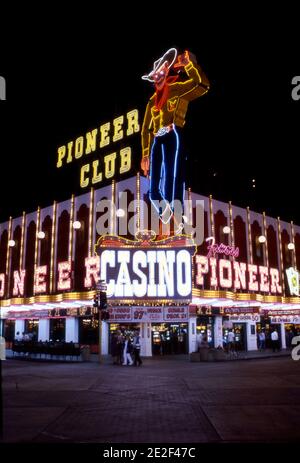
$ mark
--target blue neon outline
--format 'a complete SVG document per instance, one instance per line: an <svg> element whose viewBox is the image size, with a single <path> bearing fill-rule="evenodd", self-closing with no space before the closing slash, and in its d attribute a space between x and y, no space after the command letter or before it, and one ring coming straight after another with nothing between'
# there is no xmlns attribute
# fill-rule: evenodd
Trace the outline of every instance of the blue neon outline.
<svg viewBox="0 0 300 463"><path fill-rule="evenodd" d="M174 205L175 185L175 181L176 177L175 173L177 169L177 161L179 149L179 136L176 130L175 125L174 123L173 125L173 129L175 133L176 137L177 145L176 150L174 167L173 176L173 187L172 200L172 204L171 206L173 209Z"/></svg>
<svg viewBox="0 0 300 463"><path fill-rule="evenodd" d="M175 173L177 173L177 167L179 148L180 145L178 132L176 131L175 124L173 124L173 129L175 133L176 139L176 147L174 167L173 174L173 182L172 201L169 205L172 212L174 206L175 186L176 177ZM164 201L168 203L165 197L165 185L166 177L165 158L164 147L162 143L161 147L163 158L160 175L159 185L158 187L160 194ZM153 153L154 145L157 141L155 139L151 149L150 168L150 180L152 177L152 163L151 161ZM150 199L152 203L159 214L159 208L157 208L152 197L151 187L150 190ZM162 178L164 178L164 194L161 188ZM185 183L184 181L182 193L184 197L185 187ZM164 173L164 176L162 176L162 169Z"/></svg>
<svg viewBox="0 0 300 463"><path fill-rule="evenodd" d="M165 155L164 148L163 144L161 145L162 153L163 160L161 168L161 173L159 189L160 193L164 200L165 201L166 201L165 196L165 190L166 176L165 159ZM161 190L161 182L163 178L163 187ZM164 173L163 177L162 175L162 169Z"/></svg>
<svg viewBox="0 0 300 463"><path fill-rule="evenodd" d="M163 193L161 189L162 171L163 169L164 173L164 188L165 186L165 176L166 172L165 165L165 155L163 145L161 145L162 154L163 156L163 160L161 168L159 183L158 189L163 201L167 202ZM150 181L152 177L152 161L151 163L154 147L156 141L155 139L151 149L150 160ZM160 216L159 210L159 207L156 207L155 200L152 199L152 195L151 188L150 186L150 195L149 193L150 200L154 206Z"/></svg>
<svg viewBox="0 0 300 463"><path fill-rule="evenodd" d="M156 140L154 140L154 141L151 148L150 159L150 188L149 195L151 203L153 204L158 213L159 213L159 209L156 206L153 199L152 198L151 184L152 182L152 158L154 146L156 142Z"/></svg>

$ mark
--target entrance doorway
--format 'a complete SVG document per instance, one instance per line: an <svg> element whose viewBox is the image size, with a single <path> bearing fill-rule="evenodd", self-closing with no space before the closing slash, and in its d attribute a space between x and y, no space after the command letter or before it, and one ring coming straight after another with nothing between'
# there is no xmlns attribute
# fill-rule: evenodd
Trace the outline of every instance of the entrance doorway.
<svg viewBox="0 0 300 463"><path fill-rule="evenodd" d="M109 326L109 342L108 351L110 355L111 353L111 347L113 335L118 331L122 331L121 332L124 337L128 335L130 336L131 341L133 341L135 331L140 329L140 325L136 323L110 323Z"/></svg>
<svg viewBox="0 0 300 463"><path fill-rule="evenodd" d="M159 355L165 355L188 354L188 323L162 323L160 324L152 325L152 354L156 356Z"/></svg>
<svg viewBox="0 0 300 463"><path fill-rule="evenodd" d="M285 329L286 343L287 348L291 348L290 349L293 347L292 342L293 338L300 335L300 324L297 324L287 323L284 325Z"/></svg>
<svg viewBox="0 0 300 463"><path fill-rule="evenodd" d="M214 346L214 341L213 322L213 318L208 316L200 316L198 317L197 318L197 324L196 331L198 347L199 347L200 343L202 340L206 340L211 348L212 347Z"/></svg>
<svg viewBox="0 0 300 463"><path fill-rule="evenodd" d="M98 353L99 347L99 321L93 318L79 318L79 341L80 345L90 345L90 353Z"/></svg>
<svg viewBox="0 0 300 463"><path fill-rule="evenodd" d="M231 330L234 334L234 346L237 351L246 351L247 349L247 342L246 327L246 323L232 323L232 328L227 327L223 329L223 338L225 347L225 349L228 343L228 334Z"/></svg>

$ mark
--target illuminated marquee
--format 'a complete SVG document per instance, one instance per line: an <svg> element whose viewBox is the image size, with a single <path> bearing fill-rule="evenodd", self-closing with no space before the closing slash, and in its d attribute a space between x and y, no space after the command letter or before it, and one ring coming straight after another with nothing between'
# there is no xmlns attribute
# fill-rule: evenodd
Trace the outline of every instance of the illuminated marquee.
<svg viewBox="0 0 300 463"><path fill-rule="evenodd" d="M86 158L87 162L82 165L80 169L80 186L83 188L94 185L101 182L105 179L113 179L118 174L123 174L131 170L132 162L132 150L130 146L125 146L116 151L116 143L140 131L138 110L134 109L121 116L114 119L112 123L108 122L88 132L83 136L79 136L76 140L72 140L65 145L60 146L57 151L57 160L56 167L60 168L75 161L82 160ZM108 152L99 158L91 159L91 156L100 149L108 149L113 144L112 152Z"/></svg>
<svg viewBox="0 0 300 463"><path fill-rule="evenodd" d="M192 288L192 276L191 272L192 264L190 251L186 249L156 249L152 248L147 250L125 249L109 249L103 250L100 256L100 279L107 281L107 296L119 299L126 299L134 297L138 298L187 299L191 298Z"/></svg>
<svg viewBox="0 0 300 463"><path fill-rule="evenodd" d="M280 277L278 269L261 266L223 259L218 259L211 257L200 255L196 255L196 285L200 286L204 286L204 276L207 275L208 279L208 286L213 287L218 286L225 289L247 290L257 292L270 292L274 294L282 294L282 287L280 283Z"/></svg>
<svg viewBox="0 0 300 463"><path fill-rule="evenodd" d="M107 285L107 296L113 299L124 300L135 298L150 300L190 300L192 296L192 259L195 252L195 247L190 239L187 245L185 237L178 236L174 239L167 238L161 241L154 241L154 237L146 234L136 241L129 241L120 237L101 237L98 242L98 253L100 257L100 279L105 281Z"/></svg>
<svg viewBox="0 0 300 463"><path fill-rule="evenodd" d="M278 269L220 258L199 255L195 255L195 276L194 281L192 274L192 263L196 247L191 239L187 245L187 238L180 235L160 241L155 241L151 239L132 241L119 237L107 235L99 239L97 251L99 255L90 256L85 258L85 272L83 284L86 289L94 289L99 278L106 281L107 285L108 296L116 300L132 300L136 299L155 300L187 300L191 299L193 281L197 287L207 288L219 288L227 290L249 291L282 295L282 287L280 279L280 273ZM57 262L57 291L72 291L74 281L71 262ZM34 278L34 295L46 294L48 289L49 268L45 265L35 267ZM26 270L13 271L13 283L11 291L13 297L24 296L24 290L26 278ZM0 276L0 298L5 297L7 281L4 272ZM297 295L297 288L293 287L293 294ZM296 275L293 271L292 277Z"/></svg>

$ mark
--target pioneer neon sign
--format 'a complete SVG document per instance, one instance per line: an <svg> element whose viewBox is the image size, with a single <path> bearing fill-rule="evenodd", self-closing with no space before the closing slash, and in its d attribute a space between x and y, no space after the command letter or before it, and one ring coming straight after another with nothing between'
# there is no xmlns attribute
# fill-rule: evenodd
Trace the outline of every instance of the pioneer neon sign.
<svg viewBox="0 0 300 463"><path fill-rule="evenodd" d="M193 285L192 264L195 246L185 246L184 240L179 236L177 240L172 240L172 246L167 244L170 239L164 240L164 245L157 245L150 240L143 242L132 242L124 246L120 238L115 238L114 242L107 239L99 249L97 255L85 258L84 288L94 289L99 277L107 282L108 295L115 299L190 299ZM204 289L217 288L228 290L245 290L261 293L282 294L282 287L280 281L280 274L278 269L246 263L228 259L195 255L195 285ZM72 263L68 261L57 263L56 274L56 291L69 291L73 289ZM34 278L34 295L47 294L50 275L48 265L35 267ZM14 297L24 296L24 291L26 279L26 270L13 271L13 284L11 290ZM0 297L4 297L6 293L7 278L3 272L0 276ZM295 291L291 294L297 295Z"/></svg>
<svg viewBox="0 0 300 463"><path fill-rule="evenodd" d="M234 261L227 259L218 259L214 257L210 257L201 255L196 255L196 285L200 286L204 286L204 280L206 275L208 279L207 285L211 287L219 287L224 289L247 290L257 292L264 292L276 294L282 294L282 287L280 283L280 277L278 269L261 266Z"/></svg>
<svg viewBox="0 0 300 463"><path fill-rule="evenodd" d="M139 120L139 114L137 109L133 109L124 115L118 116L111 122L107 122L92 130L61 146L57 150L57 160L56 167L61 168L76 161L85 162L81 165L80 172L80 186L83 188L99 183L106 179L112 179L118 174L123 174L130 171L132 166L132 151L131 146L122 146L118 149L118 142L124 142L125 139L140 131ZM100 155L93 159L93 154L98 153L100 149ZM105 152L102 157L103 149L107 150L111 148L111 152Z"/></svg>

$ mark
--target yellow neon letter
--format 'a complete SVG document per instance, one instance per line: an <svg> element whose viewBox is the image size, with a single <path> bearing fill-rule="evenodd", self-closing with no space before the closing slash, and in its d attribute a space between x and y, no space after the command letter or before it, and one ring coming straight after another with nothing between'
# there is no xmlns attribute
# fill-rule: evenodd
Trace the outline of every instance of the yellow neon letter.
<svg viewBox="0 0 300 463"><path fill-rule="evenodd" d="M114 176L115 174L115 165L116 153L111 153L113 154L107 155L104 157L105 169L105 178L110 178Z"/></svg>
<svg viewBox="0 0 300 463"><path fill-rule="evenodd" d="M110 136L109 138L108 133L110 129L110 124L109 122L100 126L101 137L100 144L100 148L104 147L105 146L109 145L110 141Z"/></svg>
<svg viewBox="0 0 300 463"><path fill-rule="evenodd" d="M66 152L66 146L64 145L58 148L58 153L57 168L61 167L62 165L62 160L65 156Z"/></svg>
<svg viewBox="0 0 300 463"><path fill-rule="evenodd" d="M75 144L75 158L78 159L82 156L83 152L83 144L84 140L82 136L78 138L77 137Z"/></svg>
<svg viewBox="0 0 300 463"><path fill-rule="evenodd" d="M137 108L127 113L127 118L128 122L127 133L126 131L127 136L131 135L134 133L139 132L140 128L138 120L139 116Z"/></svg>
<svg viewBox="0 0 300 463"><path fill-rule="evenodd" d="M81 188L84 188L88 186L89 184L89 178L85 178L85 174L89 172L90 170L90 165L88 164L81 166L80 175L80 184Z"/></svg>
<svg viewBox="0 0 300 463"><path fill-rule="evenodd" d="M85 154L88 154L96 150L96 138L98 130L96 129L95 129L91 132L87 132L86 135L86 145Z"/></svg>
<svg viewBox="0 0 300 463"><path fill-rule="evenodd" d="M129 147L127 147L120 150L121 163L120 166L120 174L124 173L130 170L131 166L131 148Z"/></svg>
<svg viewBox="0 0 300 463"><path fill-rule="evenodd" d="M113 120L114 130L113 140L114 142L122 139L123 137L123 132L122 127L124 120L124 116L121 116Z"/></svg>
<svg viewBox="0 0 300 463"><path fill-rule="evenodd" d="M97 173L98 171L99 160L96 160L92 162L93 167L93 171L92 184L94 184L102 181L102 173Z"/></svg>
<svg viewBox="0 0 300 463"><path fill-rule="evenodd" d="M68 146L68 154L67 161L65 162L69 163L72 162L72 155L73 141L72 141L70 142L69 142L67 146Z"/></svg>

